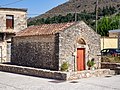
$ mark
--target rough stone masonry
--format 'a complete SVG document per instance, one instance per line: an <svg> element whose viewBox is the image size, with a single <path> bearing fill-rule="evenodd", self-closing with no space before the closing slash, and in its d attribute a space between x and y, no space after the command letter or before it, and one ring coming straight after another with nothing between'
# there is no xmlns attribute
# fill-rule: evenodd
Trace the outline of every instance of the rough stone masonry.
<svg viewBox="0 0 120 90"><path fill-rule="evenodd" d="M96 64L96 68L99 68L100 57L96 55L98 55L100 51L100 36L82 21L80 22L64 24L45 24L43 25L30 27L24 30L17 36L13 38L12 43L12 63L15 64L19 65L35 67L40 68L52 70L60 70L61 66L63 63L64 62L68 62L69 64L69 70L67 71L77 71L77 48L84 48L85 50L85 69L89 69L87 67L87 61L92 59L93 57L95 60ZM49 35L48 33L49 31Z"/></svg>

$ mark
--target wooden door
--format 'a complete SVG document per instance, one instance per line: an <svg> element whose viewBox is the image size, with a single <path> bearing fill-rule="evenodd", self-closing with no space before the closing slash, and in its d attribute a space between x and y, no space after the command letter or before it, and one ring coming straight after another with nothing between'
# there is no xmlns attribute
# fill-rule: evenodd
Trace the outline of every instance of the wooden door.
<svg viewBox="0 0 120 90"><path fill-rule="evenodd" d="M80 71L85 70L85 49L83 48L78 48L77 51L77 70Z"/></svg>

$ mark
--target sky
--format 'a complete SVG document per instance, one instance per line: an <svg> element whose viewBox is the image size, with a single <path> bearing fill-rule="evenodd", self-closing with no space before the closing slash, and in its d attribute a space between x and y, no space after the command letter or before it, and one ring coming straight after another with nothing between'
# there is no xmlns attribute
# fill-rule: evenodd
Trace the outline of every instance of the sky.
<svg viewBox="0 0 120 90"><path fill-rule="evenodd" d="M0 5L1 7L16 8L27 8L28 10L28 17L32 17L42 14L51 9L54 8L54 7L59 5L69 0L0 0Z"/></svg>

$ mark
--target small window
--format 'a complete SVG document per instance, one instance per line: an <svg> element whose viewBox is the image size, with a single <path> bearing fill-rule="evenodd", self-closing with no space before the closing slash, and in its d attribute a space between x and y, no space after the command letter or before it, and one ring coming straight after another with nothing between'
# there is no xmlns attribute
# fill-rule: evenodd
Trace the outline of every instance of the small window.
<svg viewBox="0 0 120 90"><path fill-rule="evenodd" d="M9 29L13 29L14 27L14 16L12 15L6 15L6 28Z"/></svg>

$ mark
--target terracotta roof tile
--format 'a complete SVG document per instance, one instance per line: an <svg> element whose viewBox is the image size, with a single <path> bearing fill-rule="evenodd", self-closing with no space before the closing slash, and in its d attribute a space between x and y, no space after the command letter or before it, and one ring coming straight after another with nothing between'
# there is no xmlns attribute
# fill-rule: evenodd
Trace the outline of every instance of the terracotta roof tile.
<svg viewBox="0 0 120 90"><path fill-rule="evenodd" d="M76 23L74 22L70 23L66 23L52 24L44 24L37 26L31 26L17 33L16 36L28 36L39 35L43 35L54 34L62 30L64 30L69 27L73 25L74 24Z"/></svg>

